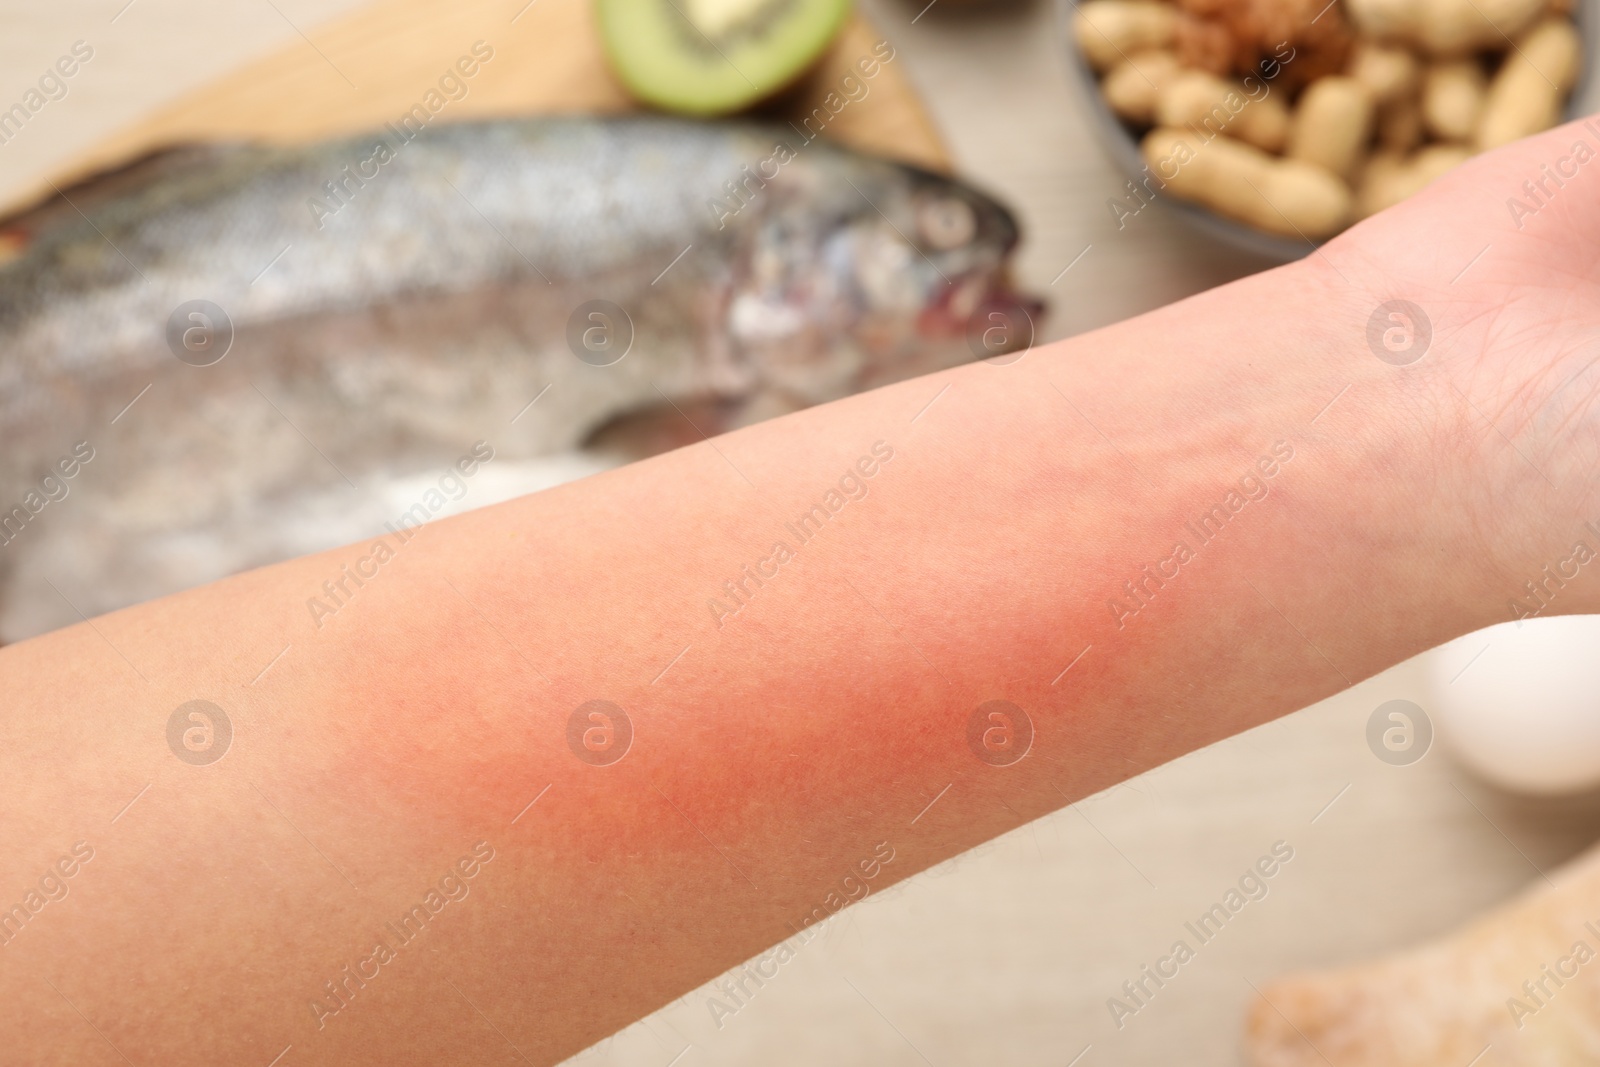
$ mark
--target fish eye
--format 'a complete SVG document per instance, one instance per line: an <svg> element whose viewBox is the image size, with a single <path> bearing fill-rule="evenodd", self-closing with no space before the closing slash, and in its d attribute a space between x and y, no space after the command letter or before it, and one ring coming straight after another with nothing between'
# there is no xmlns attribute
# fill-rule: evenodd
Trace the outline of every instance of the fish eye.
<svg viewBox="0 0 1600 1067"><path fill-rule="evenodd" d="M976 217L970 205L963 200L952 196L941 196L923 201L917 208L917 227L922 238L936 250L945 251L965 245L974 237L977 227Z"/></svg>

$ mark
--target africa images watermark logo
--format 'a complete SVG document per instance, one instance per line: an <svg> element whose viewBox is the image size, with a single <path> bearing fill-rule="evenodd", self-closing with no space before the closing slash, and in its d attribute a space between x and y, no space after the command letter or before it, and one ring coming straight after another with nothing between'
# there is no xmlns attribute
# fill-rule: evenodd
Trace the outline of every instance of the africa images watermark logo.
<svg viewBox="0 0 1600 1067"><path fill-rule="evenodd" d="M1144 1011L1162 988L1180 975L1182 968L1196 957L1199 949L1216 939L1227 925L1249 905L1265 900L1270 892L1270 882L1295 856L1295 849L1287 841L1279 840L1240 876L1211 907L1194 919L1183 924L1187 935L1174 941L1168 953L1141 967L1138 976L1122 983L1121 996L1108 997L1107 1008L1118 1029L1123 1029L1128 1019Z"/></svg>
<svg viewBox="0 0 1600 1067"><path fill-rule="evenodd" d="M174 709L167 722L166 735L169 749L179 760L193 766L207 766L223 758L231 747L233 728L231 719L220 706L209 700L195 699L187 702Z"/></svg>
<svg viewBox="0 0 1600 1067"><path fill-rule="evenodd" d="M383 973L382 969L398 959L399 950L408 946L426 933L450 904L463 902L471 893L471 882L496 856L496 850L488 841L482 840L473 845L469 854L462 856L422 894L420 900L394 920L385 923L381 934L373 940L373 947L369 953L343 965L335 976L324 983L321 994L307 1000L319 1031L325 1027L328 1019L349 1008L359 993Z"/></svg>
<svg viewBox="0 0 1600 1067"><path fill-rule="evenodd" d="M818 536L832 519L852 501L864 499L870 491L866 481L877 475L895 456L894 448L883 439L872 443L869 455L863 455L809 509L783 526L790 539L775 540L768 554L752 564L746 564L734 579L724 582L720 596L708 598L708 609L717 627L722 629L727 618L738 615L753 599L757 592L781 573L781 568L796 558L799 549Z"/></svg>
<svg viewBox="0 0 1600 1067"><path fill-rule="evenodd" d="M400 149L420 135L432 119L444 110L449 103L464 100L470 91L469 81L494 57L494 49L481 39L471 45L470 54L464 54L441 74L435 87L431 87L404 113L384 126L388 135L375 139L370 154L343 169L339 175L323 183L323 195L307 197L307 208L318 229L322 229L328 218L337 214L352 202L366 186L380 176L383 168L395 159Z"/></svg>
<svg viewBox="0 0 1600 1067"><path fill-rule="evenodd" d="M1414 702L1404 699L1393 699L1379 705L1369 716L1365 733L1369 750L1380 760L1392 766L1407 766L1421 760L1431 748L1434 733L1431 720L1426 711Z"/></svg>

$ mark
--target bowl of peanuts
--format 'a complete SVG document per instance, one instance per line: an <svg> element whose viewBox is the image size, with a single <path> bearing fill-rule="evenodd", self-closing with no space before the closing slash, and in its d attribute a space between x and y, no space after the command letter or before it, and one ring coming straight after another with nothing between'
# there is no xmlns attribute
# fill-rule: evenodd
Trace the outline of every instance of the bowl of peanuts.
<svg viewBox="0 0 1600 1067"><path fill-rule="evenodd" d="M1472 156L1590 111L1585 45L1596 22L1588 0L1059 0L1069 29L1072 63L1086 89L1103 141L1128 180L1122 194L1109 204L1120 229L1152 202L1164 200L1216 238L1276 260L1296 259L1355 222L1405 199ZM1562 175L1513 193L1507 210L1535 212L1573 172L1555 163ZM1573 168L1591 159L1600 143L1599 123L1593 143L1563 159Z"/></svg>

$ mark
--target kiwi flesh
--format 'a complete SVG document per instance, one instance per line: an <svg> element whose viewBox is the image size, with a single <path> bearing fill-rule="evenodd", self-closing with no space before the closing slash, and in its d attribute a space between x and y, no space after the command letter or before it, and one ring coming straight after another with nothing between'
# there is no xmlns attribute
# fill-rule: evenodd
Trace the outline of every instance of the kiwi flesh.
<svg viewBox="0 0 1600 1067"><path fill-rule="evenodd" d="M734 112L762 100L789 85L815 62L843 25L850 10L850 0L596 0L602 42L614 70L633 95L647 103L673 112L707 116Z"/></svg>

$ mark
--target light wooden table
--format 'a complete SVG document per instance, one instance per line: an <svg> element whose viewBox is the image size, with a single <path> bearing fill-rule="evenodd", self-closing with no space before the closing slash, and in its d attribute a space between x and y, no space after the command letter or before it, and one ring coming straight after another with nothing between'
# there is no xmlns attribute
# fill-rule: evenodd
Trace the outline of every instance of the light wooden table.
<svg viewBox="0 0 1600 1067"><path fill-rule="evenodd" d="M636 1067L770 1064L1037 1065L1104 1064L1218 1067L1239 1062L1239 1020L1254 983L1287 968L1358 959L1450 927L1534 877L1600 836L1600 804L1587 800L1541 804L1514 801L1479 788L1437 750L1412 767L1390 768L1366 750L1363 727L1374 706L1396 696L1421 699L1415 669L1408 664L1309 709L1191 756L1042 820L845 913L718 1029L701 990L578 1058L579 1063ZM1090 136L1086 111L1066 80L1055 13L1045 2L964 12L942 2L913 22L924 0L863 0L868 13L896 45L963 171L1017 205L1027 230L1020 279L1053 300L1047 337L1072 334L1161 305L1261 266L1208 244L1159 211L1144 213L1119 233L1105 204L1121 185ZM26 131L0 150L0 201L28 187L172 99L307 35L350 5L330 0L138 0L112 23L124 0L5 1L0 15L0 100L12 100L76 38L91 42L97 56ZM1297 850L1266 899L1246 910L1119 1032L1104 1002L1279 838Z"/></svg>

